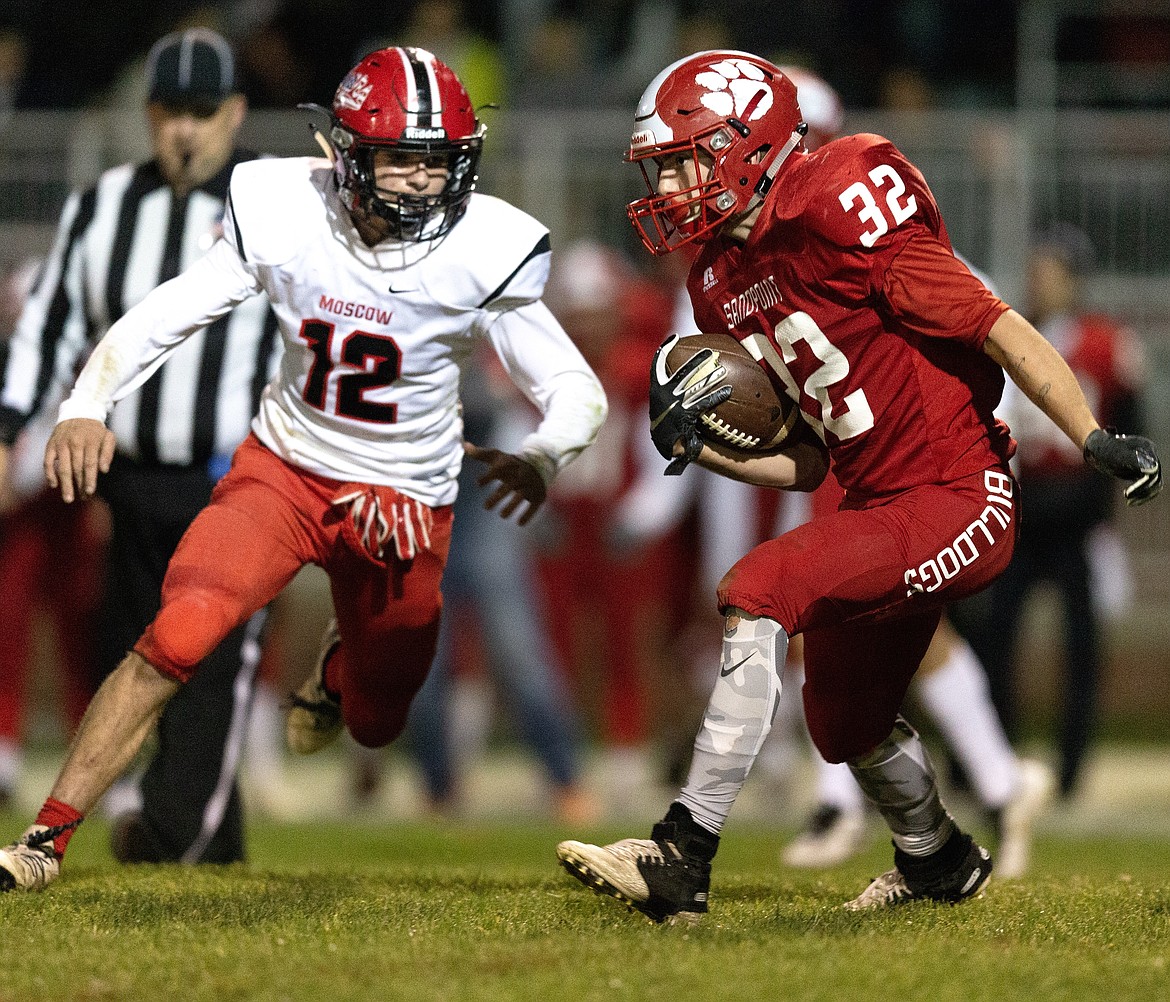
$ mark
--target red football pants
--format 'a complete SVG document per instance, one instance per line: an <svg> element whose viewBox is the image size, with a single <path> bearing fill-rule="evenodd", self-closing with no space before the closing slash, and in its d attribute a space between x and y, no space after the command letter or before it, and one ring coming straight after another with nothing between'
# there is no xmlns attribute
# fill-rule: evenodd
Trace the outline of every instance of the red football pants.
<svg viewBox="0 0 1170 1002"><path fill-rule="evenodd" d="M1008 566L1014 546L1018 524L1014 483L1006 472L989 470L948 485L926 485L860 509L844 510L820 517L753 549L728 572L718 589L720 608L735 607L777 620L790 635L805 634L805 683L803 695L807 724L817 748L829 762L843 761L867 752L889 735L912 678L922 660L946 604L983 589Z"/></svg>
<svg viewBox="0 0 1170 1002"><path fill-rule="evenodd" d="M208 505L188 527L169 565L163 585L161 610L134 648L161 673L183 682L231 630L273 599L305 564L315 563L327 571L342 644L329 662L329 684L339 692L345 726L359 743L372 747L386 745L402 731L411 700L424 681L435 652L441 607L440 583L450 541L452 507L434 509L429 548L421 548L410 561L396 559L392 544L384 562L370 558L355 541L348 510L332 503L354 487L290 466L251 436L238 448L230 471L217 486ZM404 497L388 487L373 488L385 505Z"/></svg>

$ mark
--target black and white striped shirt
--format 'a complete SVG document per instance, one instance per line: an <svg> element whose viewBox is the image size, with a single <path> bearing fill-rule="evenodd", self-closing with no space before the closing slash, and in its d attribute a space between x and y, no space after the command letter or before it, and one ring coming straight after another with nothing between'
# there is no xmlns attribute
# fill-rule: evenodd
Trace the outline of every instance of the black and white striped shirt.
<svg viewBox="0 0 1170 1002"><path fill-rule="evenodd" d="M54 245L5 353L0 400L0 440L11 445L26 422L40 410L55 403L62 388L71 385L79 364L111 325L155 287L178 274L203 255L221 234L229 179L234 165L255 155L238 151L214 178L183 197L176 197L154 161L107 170L93 188L71 195L63 212ZM119 452L146 465L193 465L228 456L247 435L263 389L276 369L280 348L275 319L265 296L256 296L185 341L156 374L115 407L109 421Z"/></svg>

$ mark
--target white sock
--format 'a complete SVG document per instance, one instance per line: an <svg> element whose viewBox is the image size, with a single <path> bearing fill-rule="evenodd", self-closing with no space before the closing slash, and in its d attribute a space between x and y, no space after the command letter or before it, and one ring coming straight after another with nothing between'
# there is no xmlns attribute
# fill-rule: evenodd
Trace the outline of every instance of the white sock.
<svg viewBox="0 0 1170 1002"><path fill-rule="evenodd" d="M960 639L956 643L949 658L938 670L916 676L915 695L930 716L963 768L982 804L989 809L1001 808L1014 794L1018 781L1018 760L1006 737L999 717L991 701L988 682L984 670L968 644Z"/></svg>
<svg viewBox="0 0 1170 1002"><path fill-rule="evenodd" d="M696 822L718 835L770 729L781 690L780 671L787 648L787 635L781 626L772 619L744 617L735 628L724 632L720 671L696 740L687 781L677 800L689 808Z"/></svg>

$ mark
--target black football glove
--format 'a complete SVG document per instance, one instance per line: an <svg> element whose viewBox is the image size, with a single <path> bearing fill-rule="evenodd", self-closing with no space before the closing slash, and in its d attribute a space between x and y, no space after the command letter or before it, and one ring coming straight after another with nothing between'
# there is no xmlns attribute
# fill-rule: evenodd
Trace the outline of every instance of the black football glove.
<svg viewBox="0 0 1170 1002"><path fill-rule="evenodd" d="M652 440L660 455L670 461L664 475L679 475L701 453L702 441L698 431L698 422L700 415L726 401L733 394L731 385L711 387L723 378L725 370L721 365L696 381L694 385L687 385L695 372L716 355L711 349L702 349L681 365L675 373L668 375L666 368L667 355L680 339L676 334L658 347L651 369L649 414ZM674 445L681 440L685 451L682 456L673 456Z"/></svg>
<svg viewBox="0 0 1170 1002"><path fill-rule="evenodd" d="M1163 486L1159 460L1152 442L1143 436L1117 434L1109 430L1096 429L1087 438L1084 448L1084 457L1087 463L1100 472L1131 483L1124 491L1127 505L1142 504L1157 496Z"/></svg>

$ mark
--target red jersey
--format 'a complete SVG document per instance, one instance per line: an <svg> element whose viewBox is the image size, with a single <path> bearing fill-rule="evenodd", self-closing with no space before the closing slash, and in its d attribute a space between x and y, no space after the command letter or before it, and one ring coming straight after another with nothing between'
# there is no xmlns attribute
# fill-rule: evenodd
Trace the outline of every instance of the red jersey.
<svg viewBox="0 0 1170 1002"><path fill-rule="evenodd" d="M780 389L798 402L805 418L830 450L834 473L854 504L898 493L918 485L947 483L1006 462L1015 448L1007 428L992 416L1005 384L1002 369L981 351L989 329L1007 308L955 257L935 200L920 172L885 138L859 134L835 141L785 167L745 244L720 237L705 245L687 279L699 329L731 332L757 359Z"/></svg>

